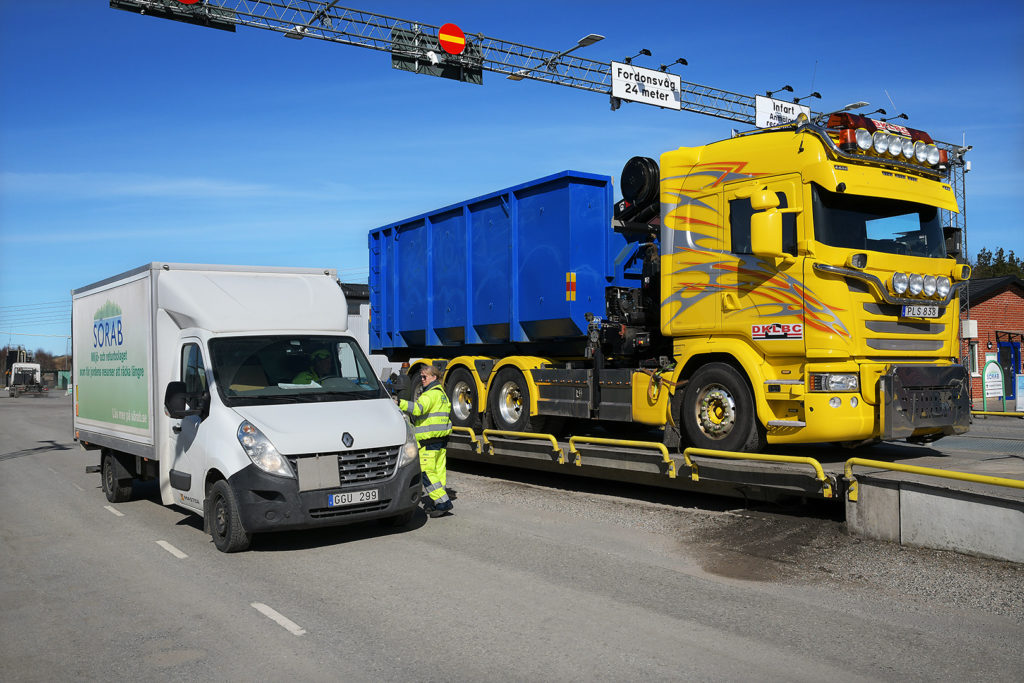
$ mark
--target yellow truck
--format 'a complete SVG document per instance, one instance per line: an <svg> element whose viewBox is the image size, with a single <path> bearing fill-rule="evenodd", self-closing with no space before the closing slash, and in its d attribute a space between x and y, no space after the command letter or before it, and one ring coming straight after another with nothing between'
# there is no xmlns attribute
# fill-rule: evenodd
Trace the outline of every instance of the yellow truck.
<svg viewBox="0 0 1024 683"><path fill-rule="evenodd" d="M942 223L943 211L957 211L946 152L924 132L845 112L830 115L822 126L806 120L664 153L659 161L636 156L623 167L621 201L611 203L611 178L567 170L370 231L371 349L396 361L412 360L411 375L426 361L443 367L456 425L518 431L557 431L566 417L663 427L666 444L725 450L758 450L768 443L928 441L967 430L970 414L968 373L957 361L960 291L970 276L970 267L958 262L959 237Z"/></svg>

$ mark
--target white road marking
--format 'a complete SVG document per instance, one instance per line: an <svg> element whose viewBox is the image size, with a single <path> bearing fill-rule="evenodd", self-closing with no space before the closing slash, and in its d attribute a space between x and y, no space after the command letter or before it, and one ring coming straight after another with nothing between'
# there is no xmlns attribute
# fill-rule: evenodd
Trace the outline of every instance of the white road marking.
<svg viewBox="0 0 1024 683"><path fill-rule="evenodd" d="M273 609L263 603L253 602L251 606L287 630L294 635L299 636L306 634L306 630L302 628Z"/></svg>
<svg viewBox="0 0 1024 683"><path fill-rule="evenodd" d="M47 465L47 469L52 473L56 475L58 472L52 468L48 466Z"/></svg>
<svg viewBox="0 0 1024 683"><path fill-rule="evenodd" d="M156 543L178 559L185 559L189 556L168 542L159 539Z"/></svg>
<svg viewBox="0 0 1024 683"><path fill-rule="evenodd" d="M115 515L119 517L123 517L125 515L113 507L109 505L103 507Z"/></svg>
<svg viewBox="0 0 1024 683"><path fill-rule="evenodd" d="M72 485L78 490L84 492L85 490L85 489L75 483L72 482Z"/></svg>

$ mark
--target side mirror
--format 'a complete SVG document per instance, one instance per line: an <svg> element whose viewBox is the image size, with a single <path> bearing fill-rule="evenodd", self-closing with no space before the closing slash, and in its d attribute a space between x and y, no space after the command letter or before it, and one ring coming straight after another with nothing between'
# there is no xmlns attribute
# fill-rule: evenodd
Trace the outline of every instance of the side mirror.
<svg viewBox="0 0 1024 683"><path fill-rule="evenodd" d="M761 257L781 258L787 256L782 249L782 214L774 207L751 215L751 252L755 255ZM776 197L776 206L778 201Z"/></svg>
<svg viewBox="0 0 1024 683"><path fill-rule="evenodd" d="M961 256L961 246L962 228L951 227L943 227L943 233L946 253L948 257L955 258Z"/></svg>
<svg viewBox="0 0 1024 683"><path fill-rule="evenodd" d="M164 404L166 414L173 419L181 419L188 416L201 414L201 410L197 408L187 408L187 401L189 397L186 391L186 386L184 382L178 381L173 381L168 383L165 391Z"/></svg>
<svg viewBox="0 0 1024 683"><path fill-rule="evenodd" d="M751 205L754 211L763 211L778 208L780 201L777 193L764 189L765 190L755 191L751 196Z"/></svg>

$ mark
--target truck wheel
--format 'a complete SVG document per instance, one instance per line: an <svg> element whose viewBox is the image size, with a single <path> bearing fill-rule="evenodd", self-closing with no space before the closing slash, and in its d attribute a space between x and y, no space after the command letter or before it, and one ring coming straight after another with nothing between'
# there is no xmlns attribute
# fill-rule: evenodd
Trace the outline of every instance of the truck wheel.
<svg viewBox="0 0 1024 683"><path fill-rule="evenodd" d="M493 381L488 396L489 412L495 428L499 430L526 432L533 432L534 428L530 414L530 397L529 388L522 373L517 368L507 367L500 370Z"/></svg>
<svg viewBox="0 0 1024 683"><path fill-rule="evenodd" d="M210 515L209 526L214 544L222 552L229 553L243 551L249 548L251 541L251 537L242 526L235 496L228 483L224 479L215 482L209 493L209 502L207 510Z"/></svg>
<svg viewBox="0 0 1024 683"><path fill-rule="evenodd" d="M130 479L126 485L122 485L124 480L118 478L118 465L112 453L108 451L104 451L102 456L101 465L101 473L102 487L108 501L114 503L121 503L129 500L132 492L132 486Z"/></svg>
<svg viewBox="0 0 1024 683"><path fill-rule="evenodd" d="M480 425L479 397L476 384L470 372L462 367L453 370L446 384L446 390L452 406L452 422L454 426L467 427L479 431Z"/></svg>
<svg viewBox="0 0 1024 683"><path fill-rule="evenodd" d="M755 452L764 446L763 432L757 420L754 401L746 381L740 372L728 364L715 362L701 366L689 381L684 395L680 422L691 445L698 448L717 450Z"/></svg>
<svg viewBox="0 0 1024 683"><path fill-rule="evenodd" d="M422 370L418 367L411 371L408 375L410 382L408 387L401 392L399 397L410 402L416 401L422 393L423 389L421 381Z"/></svg>

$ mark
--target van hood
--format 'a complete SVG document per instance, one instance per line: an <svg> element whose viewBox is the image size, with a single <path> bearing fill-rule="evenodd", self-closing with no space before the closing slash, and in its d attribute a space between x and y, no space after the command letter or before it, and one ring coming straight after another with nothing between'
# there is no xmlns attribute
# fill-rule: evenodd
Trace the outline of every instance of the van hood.
<svg viewBox="0 0 1024 683"><path fill-rule="evenodd" d="M390 399L380 399L332 402L236 407L231 409L256 426L284 456L401 446L406 439L406 424L398 409ZM342 439L345 432L352 436L351 446L345 446Z"/></svg>

